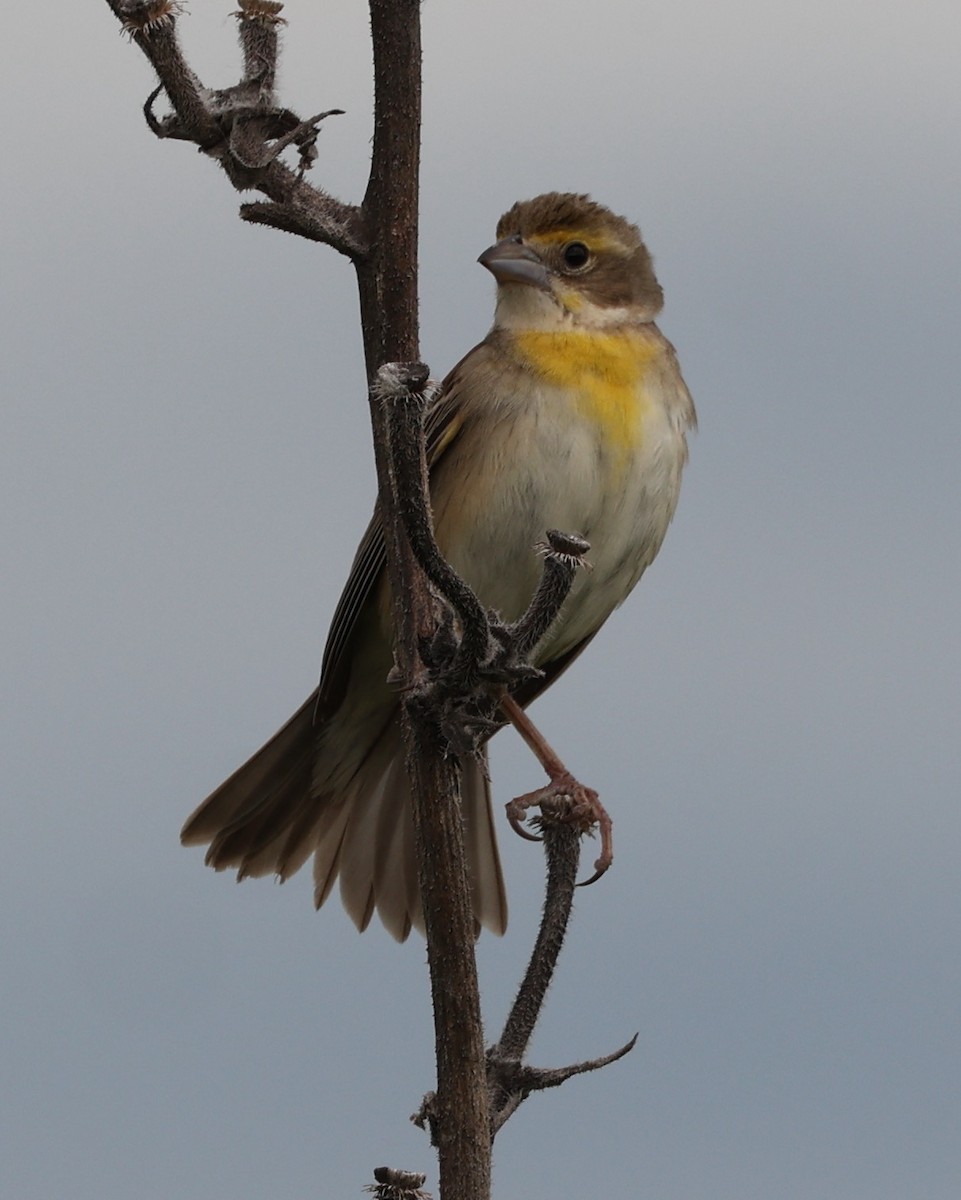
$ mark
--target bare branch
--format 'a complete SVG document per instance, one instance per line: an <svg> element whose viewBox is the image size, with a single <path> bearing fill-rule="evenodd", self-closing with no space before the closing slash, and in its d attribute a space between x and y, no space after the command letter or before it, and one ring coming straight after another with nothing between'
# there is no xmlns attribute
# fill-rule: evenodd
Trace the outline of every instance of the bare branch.
<svg viewBox="0 0 961 1200"><path fill-rule="evenodd" d="M383 392L388 404L388 435L390 439L392 464L398 480L399 513L419 566L456 612L461 622L462 631L457 651L457 665L463 668L467 678L465 686L469 688L478 667L490 658L490 633L487 613L470 588L442 556L436 544L427 489L427 472L422 421L430 394L422 386L416 393L401 389Z"/></svg>
<svg viewBox="0 0 961 1200"><path fill-rule="evenodd" d="M597 1069L619 1059L633 1048L637 1036L614 1053L561 1068L543 1069L531 1067L521 1062L540 1014L564 940L571 913L583 830L579 827L575 802L569 798L553 797L543 803L537 822L543 833L548 872L545 902L540 928L527 970L498 1042L488 1049L487 1057L491 1110L491 1139L519 1106L532 1092L558 1086L573 1076Z"/></svg>
<svg viewBox="0 0 961 1200"><path fill-rule="evenodd" d="M391 364L380 372L378 387L386 408L392 468L396 475L401 518L417 563L458 617L461 629L451 661L442 666L466 695L479 681L515 683L541 674L526 662L559 614L589 544L580 537L548 529L546 542L532 548L544 558L543 576L526 612L512 625L504 625L483 607L473 591L442 555L435 539L428 490L423 426L425 413L435 391L426 385L426 369L420 364ZM440 667L435 645L431 654L431 666ZM450 626L440 629L444 639L451 637Z"/></svg>
<svg viewBox="0 0 961 1200"><path fill-rule="evenodd" d="M582 539L550 531L544 552L545 573L525 615L511 626L503 626L485 611L470 588L442 557L434 537L429 502L423 419L430 393L427 368L421 363L391 363L379 370L371 389L371 402L380 404L385 414L390 482L397 510L419 566L460 616L464 633L459 640L450 622L442 622L435 637L424 645L428 670L406 678L405 706L415 741L443 754L451 745L457 753L467 753L498 726L483 717L491 680L530 670L520 653L531 654L558 614L588 545ZM549 787L513 802L512 824L531 806L539 806L538 827L542 830L549 870L545 906L533 954L499 1042L487 1050L486 1061L490 1139L528 1095L615 1060L628 1050L564 1068L541 1070L521 1062L544 1002L570 919L580 851L580 837L594 827L597 794L574 781L555 755L547 760L555 770ZM442 1147L450 1111L439 1093L428 1093L412 1120L430 1130L432 1144ZM509 701L524 720L528 720L515 702Z"/></svg>
<svg viewBox="0 0 961 1200"><path fill-rule="evenodd" d="M300 177L308 167L304 163L312 164L316 157L316 139L320 129L320 122L331 115L343 115L343 110L331 109L302 121L297 121L289 131L279 137L270 145L261 151L259 159L255 161L243 160L236 144L239 124L235 125L231 133L231 149L240 164L250 170L255 171L263 169L276 159L288 146L296 144L301 152L301 162Z"/></svg>
<svg viewBox="0 0 961 1200"><path fill-rule="evenodd" d="M375 386L385 409L390 462L401 520L416 562L447 605L430 637L422 639L419 652L427 670L415 679L407 680L409 706L440 735L442 745L460 757L478 753L480 747L504 722L495 715L502 690L542 676L542 671L530 664L529 657L555 620L569 592L588 543L575 536L548 530L547 542L538 547L544 558L543 576L527 610L517 622L504 626L495 613L486 611L468 585L444 558L434 538L424 441L424 414L434 389L426 385L426 369L420 364L390 364L379 371Z"/></svg>
<svg viewBox="0 0 961 1200"><path fill-rule="evenodd" d="M564 940L571 913L580 853L580 833L569 821L570 805L558 800L543 807L538 823L543 832L547 867L547 886L541 924L528 966L498 1043L489 1053L504 1059L520 1059L524 1055L540 1013Z"/></svg>
<svg viewBox="0 0 961 1200"><path fill-rule="evenodd" d="M577 569L587 565L583 557L590 550L590 544L582 538L557 530L547 530L545 542L534 547L544 558L544 569L540 583L525 613L513 624L506 627L505 631L517 659L524 660L530 656L556 620L572 586Z"/></svg>
<svg viewBox="0 0 961 1200"><path fill-rule="evenodd" d="M183 57L177 37L176 21L182 6L169 0L107 0L128 34L150 60L187 136L205 151L223 139L223 131L209 110L204 88Z"/></svg>
<svg viewBox="0 0 961 1200"><path fill-rule="evenodd" d="M281 203L270 201L255 201L242 204L239 211L242 219L252 224L259 224L297 235L329 246L351 258L356 258L364 253L366 240L356 237L353 225L341 225L339 219L338 204L326 212L316 202L303 206L294 190L289 199Z"/></svg>
<svg viewBox="0 0 961 1200"><path fill-rule="evenodd" d="M512 1062L492 1060L491 1087L496 1099L492 1112L492 1139L525 1099L533 1093L559 1086L574 1076L590 1072L611 1064L623 1057L633 1049L637 1041L637 1033L626 1044L610 1054L560 1068L548 1069L535 1068Z"/></svg>
<svg viewBox="0 0 961 1200"><path fill-rule="evenodd" d="M490 1140L527 1095L613 1061L631 1049L564 1068L540 1070L521 1063L544 1000L569 921L581 834L599 820L603 837L599 872L610 859L610 821L593 791L576 783L509 693L511 688L542 675L529 660L560 611L588 545L577 538L549 530L541 582L525 615L508 626L488 611L441 556L433 539L422 423L431 388L418 358L417 239L420 114L420 0L369 0L374 54L375 111L371 173L362 206L347 204L305 181L317 158L317 140L324 120L342 110L331 109L304 120L278 103L275 94L282 6L277 0L237 0L243 74L233 87L207 89L185 61L176 35L180 0L106 0L125 31L151 62L160 81L144 105L145 121L157 138L191 141L220 165L237 191L258 191L265 199L243 203L240 217L329 245L351 258L357 270L382 521L394 615L396 674L406 687L402 707L435 1018L437 1092L426 1097L418 1118L429 1125L439 1156L442 1200L487 1200L490 1188ZM549 787L512 802L515 829L527 807L538 805L548 859L548 888L540 934L501 1040L485 1056L473 943L475 930L466 870L457 768L452 754L474 751L507 718L516 724L549 773ZM425 1200L421 1175L378 1168L371 1191L383 1200ZM173 111L158 117L154 105L164 91ZM296 169L282 160L287 151L297 151Z"/></svg>
<svg viewBox="0 0 961 1200"><path fill-rule="evenodd" d="M258 85L264 102L272 100L279 50L279 26L288 23L279 15L284 6L277 0L239 0L240 8L234 15L239 21L241 43L244 55L245 80Z"/></svg>
<svg viewBox="0 0 961 1200"><path fill-rule="evenodd" d="M160 82L143 107L148 126L157 137L192 142L221 165L236 190L258 190L270 201L241 207L241 216L252 223L269 225L325 243L357 261L369 251L364 216L359 206L347 204L305 181L304 176L317 158L316 142L323 120L343 110L329 109L305 120L275 102L274 89L279 48L277 33L282 5L273 0L242 0L237 15L244 60L243 76L235 86L217 90L207 89L185 61L177 37L177 19L181 6L173 0L106 0L128 34L152 63ZM153 107L162 90L168 96L173 112L158 118ZM290 146L298 150L298 168L294 172L279 159Z"/></svg>

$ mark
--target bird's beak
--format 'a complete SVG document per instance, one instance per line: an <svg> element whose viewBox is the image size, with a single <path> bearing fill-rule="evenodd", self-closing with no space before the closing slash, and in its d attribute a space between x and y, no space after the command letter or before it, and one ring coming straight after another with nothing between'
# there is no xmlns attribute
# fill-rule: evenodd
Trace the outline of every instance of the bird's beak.
<svg viewBox="0 0 961 1200"><path fill-rule="evenodd" d="M513 235L499 241L484 251L477 261L491 271L498 283L519 283L550 291L550 278L547 268L535 252L525 245L519 235Z"/></svg>

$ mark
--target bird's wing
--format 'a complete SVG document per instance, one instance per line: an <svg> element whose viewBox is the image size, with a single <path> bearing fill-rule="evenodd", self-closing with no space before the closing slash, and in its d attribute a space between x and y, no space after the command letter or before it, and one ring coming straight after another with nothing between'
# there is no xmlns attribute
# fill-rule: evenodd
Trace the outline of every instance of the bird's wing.
<svg viewBox="0 0 961 1200"><path fill-rule="evenodd" d="M336 710L346 690L349 665L352 659L351 647L361 617L376 594L386 561L384 533L379 513L376 509L361 540L345 586L333 616L323 657L317 709L322 714ZM468 360L490 353L487 343L482 342L460 361L446 377L425 418L425 436L428 467L432 469L460 434L464 425L462 394L463 367Z"/></svg>

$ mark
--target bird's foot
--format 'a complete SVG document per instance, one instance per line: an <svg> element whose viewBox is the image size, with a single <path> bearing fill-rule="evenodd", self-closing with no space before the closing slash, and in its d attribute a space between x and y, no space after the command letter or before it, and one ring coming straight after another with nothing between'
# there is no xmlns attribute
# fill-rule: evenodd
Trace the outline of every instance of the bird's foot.
<svg viewBox="0 0 961 1200"><path fill-rule="evenodd" d="M594 874L577 886L586 886L597 881L611 866L613 857L612 821L595 790L580 783L568 770L564 769L554 775L545 787L515 798L505 806L508 820L515 832L528 840L539 841L540 837L529 832L524 826L529 810L536 807L542 811L535 821L542 821L546 818L570 823L580 834L593 833L595 826L600 830L601 852L594 864Z"/></svg>

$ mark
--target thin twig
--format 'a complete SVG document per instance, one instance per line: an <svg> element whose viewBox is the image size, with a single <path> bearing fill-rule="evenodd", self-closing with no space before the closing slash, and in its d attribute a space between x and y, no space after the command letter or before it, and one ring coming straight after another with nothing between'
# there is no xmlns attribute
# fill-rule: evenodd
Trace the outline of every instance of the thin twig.
<svg viewBox="0 0 961 1200"><path fill-rule="evenodd" d="M560 802L542 812L539 822L542 831L547 862L547 881L543 913L536 941L523 979L494 1052L498 1057L519 1059L524 1055L540 1013L564 940L572 909L580 852L580 833L563 817Z"/></svg>
<svg viewBox="0 0 961 1200"><path fill-rule="evenodd" d="M465 688L470 687L479 667L488 661L490 649L488 614L467 584L442 556L434 538L432 517L426 497L427 472L423 428L424 414L429 397L426 374L416 390L395 392L388 409L393 465L398 477L401 519L419 566L457 613L462 630L457 649L457 665L466 670Z"/></svg>
<svg viewBox="0 0 961 1200"><path fill-rule="evenodd" d="M547 883L544 908L536 942L528 966L498 1043L489 1048L487 1056L491 1111L491 1139L530 1093L558 1086L573 1076L597 1069L617 1060L632 1049L637 1037L611 1054L561 1068L534 1068L522 1062L553 976L571 915L579 860L581 831L572 820L574 801L553 797L544 803L537 821L542 831L547 861Z"/></svg>
<svg viewBox="0 0 961 1200"><path fill-rule="evenodd" d="M590 543L575 535L552 529L546 531L546 542L534 547L544 558L544 568L541 580L525 613L513 624L506 627L505 631L517 659L523 661L532 655L557 618L572 586L578 567L587 566L583 556L590 550Z"/></svg>

